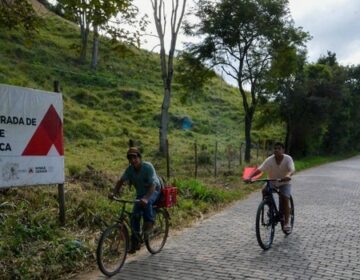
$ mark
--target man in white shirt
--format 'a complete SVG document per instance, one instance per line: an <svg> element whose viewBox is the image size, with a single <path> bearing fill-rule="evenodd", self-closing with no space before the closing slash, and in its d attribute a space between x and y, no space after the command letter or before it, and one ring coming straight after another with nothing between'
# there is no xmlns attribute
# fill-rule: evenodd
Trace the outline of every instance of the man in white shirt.
<svg viewBox="0 0 360 280"><path fill-rule="evenodd" d="M295 171L294 163L292 157L284 153L284 146L281 142L274 143L274 153L263 162L245 181L250 182L253 177L263 172L267 172L270 179L279 179L279 181L272 184L279 188L280 193L279 200L280 204L280 208L284 211L285 220L284 227L284 231L289 232L291 231L291 227L289 219L290 213L289 203L289 199L291 194L291 184L288 182L291 180L291 176Z"/></svg>

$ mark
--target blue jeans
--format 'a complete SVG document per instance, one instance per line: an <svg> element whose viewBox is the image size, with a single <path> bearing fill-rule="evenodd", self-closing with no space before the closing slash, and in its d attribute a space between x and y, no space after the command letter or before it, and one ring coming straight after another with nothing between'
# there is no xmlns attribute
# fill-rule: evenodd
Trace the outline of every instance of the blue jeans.
<svg viewBox="0 0 360 280"><path fill-rule="evenodd" d="M132 230L138 234L140 233L140 220L142 215L144 222L152 222L152 224L155 220L155 212L153 209L153 205L157 200L159 196L160 192L155 190L148 200L148 204L144 207L139 204L141 203L135 203L133 209L132 213L131 224ZM136 199L140 199L144 197L142 196L137 196ZM133 233L132 237L133 241L135 236Z"/></svg>

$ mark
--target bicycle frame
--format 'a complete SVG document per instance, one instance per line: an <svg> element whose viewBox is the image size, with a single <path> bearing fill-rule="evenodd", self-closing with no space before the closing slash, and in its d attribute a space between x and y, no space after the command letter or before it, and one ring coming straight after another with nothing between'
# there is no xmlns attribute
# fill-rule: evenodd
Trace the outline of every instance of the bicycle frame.
<svg viewBox="0 0 360 280"><path fill-rule="evenodd" d="M160 252L164 246L168 236L169 228L169 215L166 209L159 208L157 211L156 218L153 229L150 231L145 231L140 226L140 232L134 231L132 227L132 219L134 214L130 211L127 210L126 204L134 204L140 202L140 200L124 200L114 197L113 200L122 203L121 209L118 216L115 219L115 223L108 226L102 233L99 240L96 252L96 258L100 271L108 276L112 276L120 271L126 259L127 254L130 253L129 248L129 244L134 241L129 235L130 234L138 240L139 244L145 243L147 250L152 254L156 254ZM135 250L141 249L136 246Z"/></svg>
<svg viewBox="0 0 360 280"><path fill-rule="evenodd" d="M289 197L290 209L290 216L291 230L284 230L285 218L279 196L279 202L278 206L273 194L275 191L280 197L280 190L275 186L273 186L271 182L278 182L281 180L273 179L261 179L259 180L255 180L250 182L266 182L265 188L263 190L263 196L262 200L259 205L256 215L255 230L256 228L256 237L260 247L265 250L268 250L271 246L274 238L275 230L276 225L280 222L282 231L288 236L291 232L294 221L294 206L292 196Z"/></svg>
<svg viewBox="0 0 360 280"><path fill-rule="evenodd" d="M138 203L141 201L139 199L133 200L125 200L114 197L114 200L123 204L118 219L117 217L116 222L120 224L124 224L130 231L128 231L132 234L134 234L137 239L140 243L144 243L144 238L142 230L141 229L139 233L133 230L133 228L131 224L131 219L133 215L133 213L129 211L126 210L126 204L133 204ZM163 210L168 219L170 219L170 217L166 209ZM158 207L154 204L153 207L155 211Z"/></svg>
<svg viewBox="0 0 360 280"><path fill-rule="evenodd" d="M282 209L281 210L280 197L279 200L279 204L277 204L274 197L274 193L277 193L279 197L280 195L280 191L278 187L273 186L272 182L279 182L282 180L278 179L260 179L256 180L250 182L252 183L257 182L266 182L265 188L263 192L263 201L267 201L272 205L274 212L274 216L275 220L273 222L275 227L279 221L280 223L281 221L281 228L283 229L285 218ZM293 207L293 201L291 195L289 204L290 202L292 209ZM293 223L293 216L292 218L292 225ZM279 205L279 209L278 207L277 205ZM293 208L292 211L294 211Z"/></svg>
<svg viewBox="0 0 360 280"><path fill-rule="evenodd" d="M130 233L135 235L135 236L141 244L142 243L144 242L143 237L142 231L139 233L133 230L131 223L131 219L133 215L133 213L129 211L126 210L126 204L132 204L139 203L140 200L125 200L114 197L114 200L123 204L120 212L119 217L116 221L117 223L125 225L129 230L130 228Z"/></svg>
<svg viewBox="0 0 360 280"><path fill-rule="evenodd" d="M279 180L277 179L259 179L257 180L252 181L255 182L266 182L265 191L264 189L263 196L263 200L265 200L269 202L272 206L275 213L274 214L275 220L273 221L275 226L277 225L277 223L281 221L283 217L283 215L278 207L273 194L276 193L279 195L280 195L280 191L275 187L272 186L271 182L279 182Z"/></svg>
<svg viewBox="0 0 360 280"><path fill-rule="evenodd" d="M277 193L279 197L280 193L280 191L271 185L271 180L267 180L264 195L263 200L266 200L270 202L273 207L275 213L274 218L275 216L275 221L273 221L275 225L276 226L278 222L280 222L283 218L284 220L282 212L280 208L280 201L279 204L279 208L278 210L277 204L274 197L274 193Z"/></svg>

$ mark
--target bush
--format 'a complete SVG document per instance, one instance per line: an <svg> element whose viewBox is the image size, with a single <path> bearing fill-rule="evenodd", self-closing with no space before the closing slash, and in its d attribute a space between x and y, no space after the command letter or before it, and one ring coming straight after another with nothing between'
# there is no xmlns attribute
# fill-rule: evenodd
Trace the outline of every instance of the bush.
<svg viewBox="0 0 360 280"><path fill-rule="evenodd" d="M197 200L200 200L206 202L217 203L224 202L226 197L225 196L225 192L221 190L213 188L207 187L200 182L196 180L186 180L182 181L178 180L175 184L179 189L180 191L180 195L186 198Z"/></svg>

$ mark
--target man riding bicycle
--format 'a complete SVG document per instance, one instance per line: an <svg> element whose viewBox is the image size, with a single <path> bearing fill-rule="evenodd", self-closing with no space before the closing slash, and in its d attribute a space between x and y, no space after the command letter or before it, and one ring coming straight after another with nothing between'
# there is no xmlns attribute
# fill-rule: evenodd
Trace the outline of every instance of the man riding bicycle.
<svg viewBox="0 0 360 280"><path fill-rule="evenodd" d="M289 219L290 215L289 200L291 193L291 185L289 182L291 179L291 175L295 172L295 168L294 163L292 157L284 153L285 148L283 144L279 142L274 144L274 153L263 162L244 182L250 182L252 178L261 173L262 172L267 172L270 179L278 179L280 180L272 183L275 187L279 188L280 193L279 198L279 207L284 215L285 220L283 230L289 234L291 230L291 227Z"/></svg>
<svg viewBox="0 0 360 280"><path fill-rule="evenodd" d="M131 237L131 247L129 253L134 253L141 248L140 247L139 241L136 236L140 233L140 220L142 215L144 221L143 230L145 233L151 230L155 220L155 216L153 208L153 204L157 201L160 193L160 182L153 166L150 162L142 161L140 150L136 147L130 147L127 152L127 158L129 161L129 165L116 184L112 194L109 195L110 198L118 194L125 182L130 182L130 184L135 186L136 192L136 198L140 202L135 204L132 213L131 226L133 230L133 233Z"/></svg>

